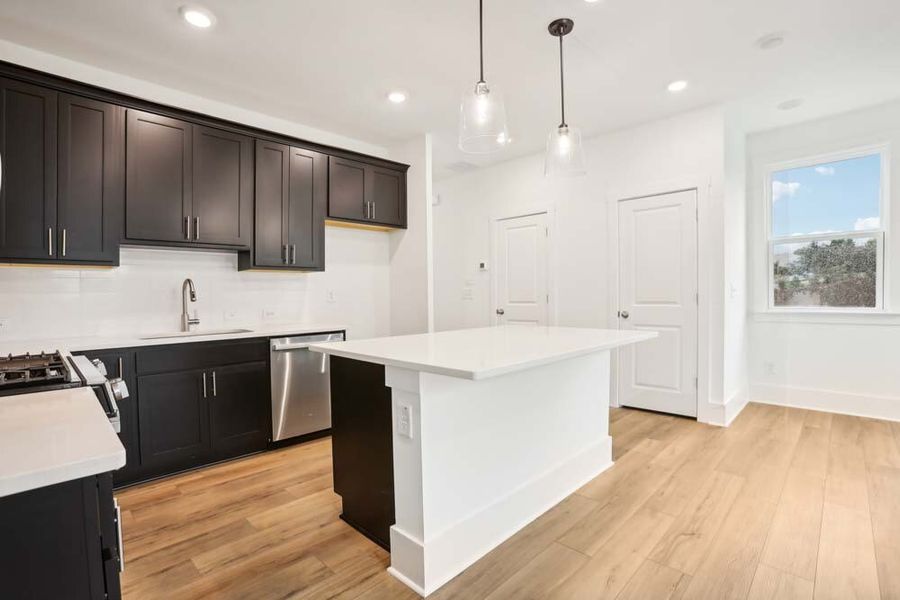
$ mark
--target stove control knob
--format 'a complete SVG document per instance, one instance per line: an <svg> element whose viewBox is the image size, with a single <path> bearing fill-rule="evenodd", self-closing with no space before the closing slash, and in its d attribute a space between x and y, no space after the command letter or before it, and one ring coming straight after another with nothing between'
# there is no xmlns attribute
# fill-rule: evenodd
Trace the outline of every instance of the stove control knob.
<svg viewBox="0 0 900 600"><path fill-rule="evenodd" d="M108 373L105 364L99 359L93 359L91 362L104 377L108 377Z"/></svg>
<svg viewBox="0 0 900 600"><path fill-rule="evenodd" d="M130 396L126 383L123 379L113 379L109 381L110 388L117 403L122 401Z"/></svg>

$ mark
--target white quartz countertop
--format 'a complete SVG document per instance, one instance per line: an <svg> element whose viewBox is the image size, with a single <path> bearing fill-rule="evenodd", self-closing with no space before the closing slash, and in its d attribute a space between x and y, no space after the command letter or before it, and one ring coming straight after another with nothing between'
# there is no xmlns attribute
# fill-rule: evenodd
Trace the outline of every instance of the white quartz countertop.
<svg viewBox="0 0 900 600"><path fill-rule="evenodd" d="M652 331L633 331L556 327L502 326L337 342L310 344L310 350L338 356L391 366L475 380L493 377L591 353L610 349L655 338L658 334Z"/></svg>
<svg viewBox="0 0 900 600"><path fill-rule="evenodd" d="M126 464L125 450L90 387L68 389L0 397L0 497L118 469Z"/></svg>
<svg viewBox="0 0 900 600"><path fill-rule="evenodd" d="M0 340L0 355L13 354L34 353L42 351L67 350L72 352L121 348L128 348L174 344L192 343L232 339L244 339L298 335L345 330L346 326L330 323L284 323L246 326L234 325L229 327L230 332L225 332L221 329L207 330L200 329L191 333L198 335L167 337L154 337L178 333L170 332L127 333L113 335L68 337L52 339L28 339L9 341ZM238 332L232 331L238 329L248 330Z"/></svg>

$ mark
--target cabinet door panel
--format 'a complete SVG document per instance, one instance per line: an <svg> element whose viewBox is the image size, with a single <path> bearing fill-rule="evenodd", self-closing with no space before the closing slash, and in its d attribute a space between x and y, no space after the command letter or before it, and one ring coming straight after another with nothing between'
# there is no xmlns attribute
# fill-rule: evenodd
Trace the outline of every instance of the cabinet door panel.
<svg viewBox="0 0 900 600"><path fill-rule="evenodd" d="M367 199L367 189L366 164L336 157L329 157L329 188L328 213L330 217L363 221L368 220L366 205Z"/></svg>
<svg viewBox="0 0 900 600"><path fill-rule="evenodd" d="M203 463L209 454L209 425L208 402L203 392L202 378L204 373L199 371L181 372L142 376L138 378L139 418L141 456L143 465L149 468L166 467L176 469Z"/></svg>
<svg viewBox="0 0 900 600"><path fill-rule="evenodd" d="M113 263L117 261L124 193L124 109L110 104L64 94L59 99L59 167L58 230L59 257L68 260Z"/></svg>
<svg viewBox="0 0 900 600"><path fill-rule="evenodd" d="M216 459L227 458L265 449L269 438L269 409L270 403L268 370L265 361L217 368L212 371L215 377L215 385L211 383L210 408L210 425L213 451Z"/></svg>
<svg viewBox="0 0 900 600"><path fill-rule="evenodd" d="M149 113L129 109L127 114L126 215L126 238L133 240L162 241L189 241L189 229L185 225L185 219L190 216L192 192L192 159L191 148L192 126L185 122Z"/></svg>
<svg viewBox="0 0 900 600"><path fill-rule="evenodd" d="M284 217L289 186L289 164L290 148L285 145L257 140L256 145L255 229L255 266L283 266L287 263L284 246L287 242L286 225Z"/></svg>
<svg viewBox="0 0 900 600"><path fill-rule="evenodd" d="M55 234L56 220L57 130L57 93L46 89L12 80L0 78L0 160L2 164L2 178L0 182L0 258L50 259L56 256L57 247L52 238Z"/></svg>
<svg viewBox="0 0 900 600"><path fill-rule="evenodd" d="M288 197L287 216L288 239L291 249L290 261L291 266L310 268L324 268L324 221L327 198L326 164L324 155L299 148L291 148L290 177L290 189Z"/></svg>
<svg viewBox="0 0 900 600"><path fill-rule="evenodd" d="M253 179L251 138L207 127L193 126L193 178L192 215L195 220L193 236L194 241L220 245L249 246L251 234Z"/></svg>
<svg viewBox="0 0 900 600"><path fill-rule="evenodd" d="M377 222L391 225L404 226L406 222L405 176L402 172L370 166L371 183L370 187L372 208L371 219Z"/></svg>

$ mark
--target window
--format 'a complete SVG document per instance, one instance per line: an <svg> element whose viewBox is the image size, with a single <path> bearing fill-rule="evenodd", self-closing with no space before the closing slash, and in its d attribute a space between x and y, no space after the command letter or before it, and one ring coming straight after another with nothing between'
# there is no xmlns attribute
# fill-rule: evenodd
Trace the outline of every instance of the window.
<svg viewBox="0 0 900 600"><path fill-rule="evenodd" d="M885 231L884 188L882 179L884 150L871 150L811 161L798 162L771 168L768 173L768 253L769 308L781 310L838 310L872 311L883 309L883 287Z"/></svg>

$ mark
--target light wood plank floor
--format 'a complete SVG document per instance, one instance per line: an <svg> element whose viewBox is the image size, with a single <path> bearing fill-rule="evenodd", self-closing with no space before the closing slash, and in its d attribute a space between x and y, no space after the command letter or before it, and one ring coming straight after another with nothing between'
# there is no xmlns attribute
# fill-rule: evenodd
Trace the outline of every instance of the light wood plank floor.
<svg viewBox="0 0 900 600"><path fill-rule="evenodd" d="M670 598L900 598L900 424L750 403L730 428L721 429L674 417L624 409L612 410L611 423L616 464L511 538L431 596L438 599L567 598L665 599ZM417 596L387 574L388 554L339 520L339 498L332 492L330 442L324 439L122 491L117 495L122 505L127 564L122 583L126 599L277 598L413 599Z"/></svg>

